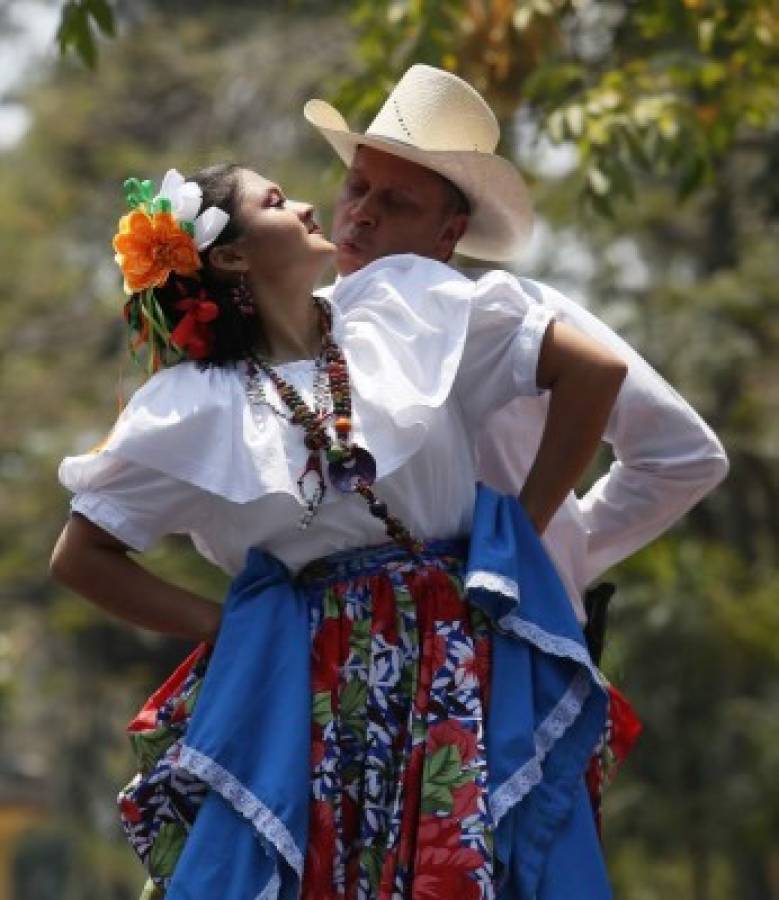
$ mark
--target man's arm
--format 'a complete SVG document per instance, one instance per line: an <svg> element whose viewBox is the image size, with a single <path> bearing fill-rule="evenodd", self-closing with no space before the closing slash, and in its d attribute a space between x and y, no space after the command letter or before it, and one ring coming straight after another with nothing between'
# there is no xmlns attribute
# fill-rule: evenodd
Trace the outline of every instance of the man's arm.
<svg viewBox="0 0 779 900"><path fill-rule="evenodd" d="M728 470L727 455L715 434L690 405L621 338L590 312L550 287L525 279L519 279L528 294L553 309L558 320L569 324L617 353L628 364L628 373L609 418L604 437L612 446L615 459L606 475L597 481L579 502L588 534L587 581L594 579L605 570L647 544L677 520L724 478Z"/></svg>

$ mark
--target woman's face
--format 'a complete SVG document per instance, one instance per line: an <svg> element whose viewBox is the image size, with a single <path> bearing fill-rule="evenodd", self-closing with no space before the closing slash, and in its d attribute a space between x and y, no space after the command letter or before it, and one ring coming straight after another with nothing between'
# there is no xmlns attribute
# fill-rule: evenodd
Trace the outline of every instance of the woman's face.
<svg viewBox="0 0 779 900"><path fill-rule="evenodd" d="M288 199L278 185L250 170L242 170L237 215L242 233L236 243L244 258L251 278L259 282L285 270L291 266L317 269L317 276L333 255L336 249L325 237L314 217L313 207L309 204Z"/></svg>

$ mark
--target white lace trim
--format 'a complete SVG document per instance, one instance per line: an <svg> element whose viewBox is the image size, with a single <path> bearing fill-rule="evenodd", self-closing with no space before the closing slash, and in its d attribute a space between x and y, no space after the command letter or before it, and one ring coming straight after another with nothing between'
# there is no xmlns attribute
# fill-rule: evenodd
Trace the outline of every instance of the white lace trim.
<svg viewBox="0 0 779 900"><path fill-rule="evenodd" d="M578 672L564 695L534 733L535 755L495 790L490 799L491 812L496 826L509 809L524 798L542 779L542 763L555 744L578 717L586 699L591 691L591 684L587 672Z"/></svg>
<svg viewBox="0 0 779 900"><path fill-rule="evenodd" d="M585 646L572 639L549 633L534 623L524 620L512 611L499 619L497 624L502 629L532 643L544 652L556 656L570 659L580 664L586 668L596 683L605 688L608 682L594 664Z"/></svg>
<svg viewBox="0 0 779 900"><path fill-rule="evenodd" d="M184 744L178 763L178 767L196 776L217 792L250 822L260 837L267 839L276 849L301 879L303 872L303 855L289 831L281 820L277 817L260 801L258 797L230 773L211 758ZM265 895L273 882L272 878L268 885L260 896L260 900L273 900L274 894Z"/></svg>
<svg viewBox="0 0 779 900"><path fill-rule="evenodd" d="M260 893L254 900L277 900L281 886L281 882L277 868L276 868L270 880Z"/></svg>
<svg viewBox="0 0 779 900"><path fill-rule="evenodd" d="M515 580L508 577L484 570L476 570L469 573L465 581L464 587L466 591L474 589L481 589L507 597L519 603L519 585Z"/></svg>

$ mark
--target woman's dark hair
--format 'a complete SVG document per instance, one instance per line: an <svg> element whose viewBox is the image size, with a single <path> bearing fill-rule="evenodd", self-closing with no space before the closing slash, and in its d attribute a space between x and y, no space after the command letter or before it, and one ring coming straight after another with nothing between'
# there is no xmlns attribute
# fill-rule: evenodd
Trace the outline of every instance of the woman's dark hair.
<svg viewBox="0 0 779 900"><path fill-rule="evenodd" d="M241 226L238 220L238 211L241 195L241 173L244 167L234 164L219 164L203 169L187 179L198 184L202 191L201 211L213 206L220 208L230 216L229 222L211 245L200 252L202 267L194 277L185 277L172 273L167 282L155 290L155 296L164 314L169 332L173 331L186 313L176 307L184 297L205 297L219 307L219 315L208 323L210 338L208 353L197 360L201 367L234 365L238 361L252 356L256 351L260 334L259 319L252 304L235 295L238 281L228 281L211 267L209 259L211 248L232 242L241 236Z"/></svg>

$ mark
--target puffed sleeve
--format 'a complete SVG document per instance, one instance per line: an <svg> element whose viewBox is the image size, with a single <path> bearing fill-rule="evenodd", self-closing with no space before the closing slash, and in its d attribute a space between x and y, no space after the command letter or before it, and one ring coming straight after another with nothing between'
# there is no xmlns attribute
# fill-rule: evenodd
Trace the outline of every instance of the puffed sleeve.
<svg viewBox="0 0 779 900"><path fill-rule="evenodd" d="M61 479L66 487L79 485L71 504L71 510L82 515L136 551L145 551L167 534L193 532L208 514L210 503L209 495L186 482L179 481L161 472L135 464L113 455L105 455L94 460L89 472L75 483L68 478L67 465Z"/></svg>
<svg viewBox="0 0 779 900"><path fill-rule="evenodd" d="M508 273L496 270L488 273L473 283L470 315L465 346L454 388L469 422L474 427L478 427L489 413L504 406L516 396L538 396L542 391L537 384L537 369L542 342L553 315L552 311L525 292L517 279Z"/></svg>
<svg viewBox="0 0 779 900"><path fill-rule="evenodd" d="M135 392L99 450L63 459L59 468L60 483L74 494L70 507L136 550L146 550L165 534L194 532L207 515L215 494L245 500L240 491L257 490L256 470L240 431L245 415L239 392L232 387L232 379L223 372L201 372L189 362L158 373Z"/></svg>

